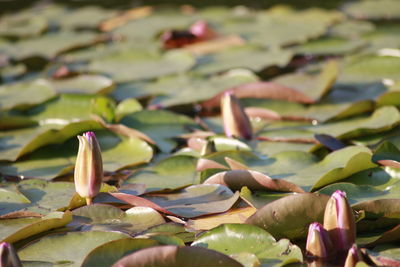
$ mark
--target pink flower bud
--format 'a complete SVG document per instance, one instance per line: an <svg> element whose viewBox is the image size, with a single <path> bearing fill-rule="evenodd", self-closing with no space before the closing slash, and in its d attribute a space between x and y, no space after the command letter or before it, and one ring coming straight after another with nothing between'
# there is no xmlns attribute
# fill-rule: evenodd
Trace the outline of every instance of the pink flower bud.
<svg viewBox="0 0 400 267"><path fill-rule="evenodd" d="M324 217L324 227L329 233L331 239L334 245L337 250L347 251L352 245L355 241L355 220L353 212L347 200L345 192L337 190L332 195L326 206Z"/></svg>
<svg viewBox="0 0 400 267"><path fill-rule="evenodd" d="M99 193L101 186L103 175L103 169L101 152L99 144L94 133L92 132L86 132L81 136L77 136L79 140L79 148L77 157L76 161L74 177L75 183L76 192L82 197L86 198L88 204L92 204L92 198Z"/></svg>
<svg viewBox="0 0 400 267"><path fill-rule="evenodd" d="M214 38L216 35L216 34L209 26L205 21L201 20L200 20L196 22L190 27L189 32L196 36L198 38L204 40L206 40Z"/></svg>
<svg viewBox="0 0 400 267"><path fill-rule="evenodd" d="M0 266L9 267L22 267L22 265L18 256L12 245L6 242L2 242L0 245Z"/></svg>
<svg viewBox="0 0 400 267"><path fill-rule="evenodd" d="M237 137L247 139L252 139L252 130L250 122L248 117L245 112L243 108L236 97L230 92L226 92L221 99L221 109L225 135L229 137Z"/></svg>
<svg viewBox="0 0 400 267"><path fill-rule="evenodd" d="M320 223L316 222L315 222L311 224L310 224L308 233L306 246L307 254L319 258L325 258L331 255L332 255L332 244L330 240L328 232L326 231Z"/></svg>
<svg viewBox="0 0 400 267"><path fill-rule="evenodd" d="M361 256L356 244L353 244L351 248L349 249L344 266L345 267L355 267L357 263L357 262L361 261Z"/></svg>

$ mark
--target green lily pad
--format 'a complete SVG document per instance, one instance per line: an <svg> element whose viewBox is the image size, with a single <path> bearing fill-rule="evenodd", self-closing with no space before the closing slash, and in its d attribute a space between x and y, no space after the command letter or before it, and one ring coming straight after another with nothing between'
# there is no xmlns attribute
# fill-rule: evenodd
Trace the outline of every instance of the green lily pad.
<svg viewBox="0 0 400 267"><path fill-rule="evenodd" d="M350 38L359 37L364 34L367 33L373 32L376 28L374 24L368 21L354 20L350 20L350 19L334 25L330 28L330 35L337 37L346 38Z"/></svg>
<svg viewBox="0 0 400 267"><path fill-rule="evenodd" d="M173 113L168 111L158 110L143 110L128 115L121 119L120 123L144 133L156 142L161 151L165 152L169 152L175 147L175 142L171 138L177 137L182 134L189 132L189 129L200 128L190 118L183 115Z"/></svg>
<svg viewBox="0 0 400 267"><path fill-rule="evenodd" d="M78 147L78 141L75 137L60 145L47 146L34 152L20 161L13 163L0 163L0 172L4 174L17 176L32 177L49 180L53 178L70 172L74 168ZM113 172L124 168L149 162L153 154L152 148L145 142L137 138L129 138L117 135L107 130L96 131L96 135L102 151L103 165L104 170Z"/></svg>
<svg viewBox="0 0 400 267"><path fill-rule="evenodd" d="M157 241L149 239L127 238L122 238L124 239L119 239L108 242L101 245L92 250L85 258L81 266L89 267L91 266L108 267L110 266L121 258L129 254L142 249L159 245Z"/></svg>
<svg viewBox="0 0 400 267"><path fill-rule="evenodd" d="M246 220L246 223L258 226L264 229L271 234L277 239L285 237L291 239L306 238L309 224L313 222L322 222L326 204L329 198L329 196L321 194L304 193L302 194L297 194L281 198L264 206L253 215Z"/></svg>
<svg viewBox="0 0 400 267"><path fill-rule="evenodd" d="M228 256L218 252L204 248L198 247L189 247L167 246L157 246L155 247L147 248L133 253L123 258L114 264L113 267L124 266L129 266L135 264L146 266L154 265L162 267L171 266L192 266L196 267L217 266L227 266L238 267L243 265Z"/></svg>
<svg viewBox="0 0 400 267"><path fill-rule="evenodd" d="M378 209L379 202L372 203L372 201L385 199L389 200L393 200L397 197L400 190L400 186L398 183L391 186L391 188L386 190L380 190L372 186L368 185L356 185L349 183L344 182L342 183L336 183L323 188L318 192L325 194L331 194L337 190L341 190L346 192L350 204L358 210L365 208L366 213L371 213L380 214L389 217L393 217L399 214L399 210L394 206L400 201L390 201L386 202L380 201L382 205Z"/></svg>
<svg viewBox="0 0 400 267"><path fill-rule="evenodd" d="M141 104L134 98L127 98L122 101L116 106L115 111L116 121L118 121L125 116L132 113L143 110L143 108Z"/></svg>
<svg viewBox="0 0 400 267"><path fill-rule="evenodd" d="M13 108L24 108L38 104L39 104L55 96L55 92L53 88L49 82L44 79L38 79L31 82L22 82L16 83L9 85L4 85L0 87L0 109L5 110Z"/></svg>
<svg viewBox="0 0 400 267"><path fill-rule="evenodd" d="M151 54L146 51L127 51L123 52L115 53L104 57L93 60L89 65L89 69L92 71L103 73L111 76L116 82L125 82L135 80L156 78L161 76L182 73L190 69L195 64L195 60L192 55L184 51L175 51L167 52L162 55L157 55Z"/></svg>
<svg viewBox="0 0 400 267"><path fill-rule="evenodd" d="M81 7L77 9L70 10L70 12L63 14L62 19L58 21L61 27L66 29L83 28L91 28L95 29L101 21L108 19L116 15L116 13L114 10L104 9L99 7L93 6L89 6L87 7Z"/></svg>
<svg viewBox="0 0 400 267"><path fill-rule="evenodd" d="M160 235L166 235L175 236L179 238L185 242L186 243L193 242L193 241L195 237L195 233L187 230L184 225L176 223L170 222L168 223L167 223L152 227L142 233L144 236L148 236L150 237Z"/></svg>
<svg viewBox="0 0 400 267"><path fill-rule="evenodd" d="M256 191L252 192L250 189L245 186L243 187L242 187L240 191L240 195L241 199L251 206L257 209L261 209L261 208L269 203L279 199L283 197L291 195L296 193L269 192L263 191Z"/></svg>
<svg viewBox="0 0 400 267"><path fill-rule="evenodd" d="M339 71L338 67L337 62L333 61L328 61L322 68L320 73L317 75L311 76L307 74L303 73L288 74L277 78L275 82L295 89L303 93L312 99L318 101L322 96L326 94L331 87L335 81Z"/></svg>
<svg viewBox="0 0 400 267"><path fill-rule="evenodd" d="M41 261L50 262L54 264L68 263L71 266L81 266L87 254L95 248L102 244L118 239L126 238L129 237L125 234L117 232L87 231L89 232L71 232L47 236L19 250L18 255L22 261ZM70 248L79 248L79 250L75 249ZM42 253L45 249L46 253Z"/></svg>
<svg viewBox="0 0 400 267"><path fill-rule="evenodd" d="M99 75L95 75L83 74L74 77L56 80L52 80L51 83L57 93L76 93L97 94L95 93L103 94L111 92L114 88L114 84L112 80L106 77Z"/></svg>
<svg viewBox="0 0 400 267"><path fill-rule="evenodd" d="M304 261L300 248L294 245L290 244L289 240L283 239L277 242L269 233L262 229L252 225L240 224L224 224L213 229L202 235L191 244L191 246L205 247L228 255L237 259L235 255L246 252L256 255L260 261L260 263L266 266L282 266L291 263ZM241 262L242 264L246 264L246 262Z"/></svg>
<svg viewBox="0 0 400 267"><path fill-rule="evenodd" d="M183 156L173 156L165 159L157 163L156 165L142 169L128 176L123 185L130 184L146 184L146 192L157 191L168 189L170 190L184 187L190 185L199 183L198 174L197 176L196 170L197 158L181 155Z"/></svg>
<svg viewBox="0 0 400 267"><path fill-rule="evenodd" d="M206 55L203 56L198 59L199 62L193 70L195 72L203 75L216 73L225 71L236 68L247 68L256 72L260 71L264 68L271 66L277 66L284 67L290 60L293 54L288 50L267 50L250 46L244 46L237 48L231 48L219 53ZM241 57L240 61L236 60Z"/></svg>
<svg viewBox="0 0 400 267"><path fill-rule="evenodd" d="M350 146L333 152L328 155L321 161L304 169L300 170L295 174L289 177L285 178L288 181L313 191L321 187L344 179L357 172L377 166L371 161L372 154L368 148L357 146Z"/></svg>
<svg viewBox="0 0 400 267"><path fill-rule="evenodd" d="M70 50L72 50L89 46L95 43L98 36L96 34L88 32L84 33L63 31L59 33L51 33L35 38L23 40L20 41L13 46L8 48L7 52L13 57L20 60L25 59L31 57L39 57L49 59Z"/></svg>
<svg viewBox="0 0 400 267"><path fill-rule="evenodd" d="M400 150L395 145L388 141L381 143L377 148L372 158L373 161L377 163L381 163L383 161L392 161L399 162L400 160Z"/></svg>
<svg viewBox="0 0 400 267"><path fill-rule="evenodd" d="M376 133L391 129L400 123L400 113L395 107L391 106L388 106L377 109L370 117L364 118L359 118L349 119L345 121L329 123L306 128L306 129L315 133L324 134L328 134L336 137L342 139L347 139L356 137L364 135Z"/></svg>
<svg viewBox="0 0 400 267"><path fill-rule="evenodd" d="M326 38L320 39L303 44L295 48L295 50L298 54L309 55L342 55L349 54L353 52L357 52L367 45L367 43L361 40L350 40L339 38L335 38L329 37L331 38Z"/></svg>
<svg viewBox="0 0 400 267"><path fill-rule="evenodd" d="M100 99L104 99L104 101L112 101L112 100L104 96L73 94L61 94L60 96L47 102L37 106L27 111L27 115L32 119L38 121L41 125L48 124L56 124L61 125L82 120L90 120L93 114L101 112L107 112L108 107L103 107L99 109L95 102Z"/></svg>
<svg viewBox="0 0 400 267"><path fill-rule="evenodd" d="M398 1L394 0L383 0L378 2L371 0L365 0L358 2L350 3L345 6L344 11L351 16L356 18L367 19L396 19L400 18L400 5Z"/></svg>
<svg viewBox="0 0 400 267"><path fill-rule="evenodd" d="M72 196L75 192L75 188L73 183L65 182L50 182L34 179L33 179L20 182L17 187L18 189L30 202L29 204L25 204L22 206L19 204L14 203L10 203L7 205L5 210L2 210L3 214L12 212L21 211L25 211L32 212L45 215L51 212L67 206Z"/></svg>
<svg viewBox="0 0 400 267"><path fill-rule="evenodd" d="M312 38L316 38L324 34L329 26L335 22L342 19L342 14L336 11L328 11L315 8L297 11L287 6L278 6L251 16L246 20L228 20L223 26L223 32L228 33L233 33L242 35L252 43L260 44L267 47L284 46L299 43L303 43Z"/></svg>
<svg viewBox="0 0 400 267"><path fill-rule="evenodd" d="M165 223L164 218L156 211L151 208L145 207L134 207L125 211L125 212L120 209L110 205L99 204L84 206L73 211L74 219L68 226L81 231L95 230L112 231L120 231L129 234L137 233L148 229L153 226Z"/></svg>
<svg viewBox="0 0 400 267"><path fill-rule="evenodd" d="M13 161L20 157L41 147L50 144L55 144L62 143L71 137L88 130L95 130L103 128L98 122L92 121L78 121L66 125L60 124L48 124L40 126L8 131L0 132L0 149L1 153L0 160L6 160Z"/></svg>
<svg viewBox="0 0 400 267"><path fill-rule="evenodd" d="M345 62L345 64L342 69L341 74L339 77L339 81L345 83L361 83L379 81L386 79L400 80L400 76L397 71L400 67L400 57L392 56L366 55L364 56L360 56L354 57Z"/></svg>
<svg viewBox="0 0 400 267"><path fill-rule="evenodd" d="M21 38L32 37L40 35L42 32L46 30L47 26L47 20L40 16L32 16L27 12L23 12L15 14L3 16L0 23L0 36L9 37L14 37Z"/></svg>
<svg viewBox="0 0 400 267"><path fill-rule="evenodd" d="M72 214L68 211L64 213L62 212L54 212L47 215L41 218L30 218L10 219L6 219L0 220L1 229L0 234L0 238L1 242L6 242L13 243L24 239L29 237L49 230L55 228L61 227L67 225L72 219Z"/></svg>

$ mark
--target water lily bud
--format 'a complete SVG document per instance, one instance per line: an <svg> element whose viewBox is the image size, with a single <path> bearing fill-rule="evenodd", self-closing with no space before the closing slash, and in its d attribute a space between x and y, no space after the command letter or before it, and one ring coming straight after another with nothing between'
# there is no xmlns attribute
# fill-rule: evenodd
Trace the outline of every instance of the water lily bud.
<svg viewBox="0 0 400 267"><path fill-rule="evenodd" d="M210 28L208 24L204 21L203 20L199 20L192 25L191 26L189 30L190 33L201 39L206 40L214 38L216 35L216 34L213 29Z"/></svg>
<svg viewBox="0 0 400 267"><path fill-rule="evenodd" d="M345 267L355 267L357 263L357 262L361 261L361 256L356 244L352 244L354 245L349 249L344 266Z"/></svg>
<svg viewBox="0 0 400 267"><path fill-rule="evenodd" d="M12 245L6 242L2 242L0 245L0 266L9 267L22 267L22 265L18 256Z"/></svg>
<svg viewBox="0 0 400 267"><path fill-rule="evenodd" d="M355 220L353 212L347 200L345 192L337 190L332 195L326 206L324 217L324 228L328 231L333 244L337 250L347 251L352 245L355 241Z"/></svg>
<svg viewBox="0 0 400 267"><path fill-rule="evenodd" d="M103 176L103 172L102 159L100 147L95 135L93 132L86 132L81 136L77 136L79 140L79 148L75 167L75 171L74 175L76 192L82 197L86 198L87 203L88 205L92 203L92 198L99 193L102 181Z"/></svg>
<svg viewBox="0 0 400 267"><path fill-rule="evenodd" d="M229 137L237 137L247 139L252 139L252 130L250 122L248 117L245 112L243 108L236 97L230 92L226 92L221 99L221 109L225 135Z"/></svg>
<svg viewBox="0 0 400 267"><path fill-rule="evenodd" d="M332 244L330 240L328 232L326 231L320 223L316 222L315 222L311 224L310 224L307 238L306 249L308 254L315 257L321 258L325 258L332 254Z"/></svg>

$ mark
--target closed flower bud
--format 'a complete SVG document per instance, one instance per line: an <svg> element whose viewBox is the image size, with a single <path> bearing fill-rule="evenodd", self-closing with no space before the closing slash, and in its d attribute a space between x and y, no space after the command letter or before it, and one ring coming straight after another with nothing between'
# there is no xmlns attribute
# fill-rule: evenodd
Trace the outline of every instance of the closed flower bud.
<svg viewBox="0 0 400 267"><path fill-rule="evenodd" d="M92 198L99 193L101 187L103 175L103 170L101 152L100 147L96 138L95 134L92 132L86 132L81 136L77 136L79 140L79 148L77 157L76 161L74 177L75 183L76 192L82 197L86 198L87 204L92 204Z"/></svg>
<svg viewBox="0 0 400 267"><path fill-rule="evenodd" d="M201 20L196 22L190 27L189 32L196 36L198 38L204 40L206 40L214 38L216 35L216 34L209 26L205 21L204 21Z"/></svg>
<svg viewBox="0 0 400 267"><path fill-rule="evenodd" d="M353 212L347 200L345 192L337 190L332 195L326 206L324 217L324 228L328 231L333 244L337 250L347 251L352 245L355 241L355 220Z"/></svg>
<svg viewBox="0 0 400 267"><path fill-rule="evenodd" d="M18 256L12 245L6 242L2 242L0 245L0 266L3 267L22 267L22 265Z"/></svg>
<svg viewBox="0 0 400 267"><path fill-rule="evenodd" d="M311 224L310 224L308 233L306 246L307 254L319 258L324 258L328 257L333 254L332 253L332 244L330 240L328 232L326 231L320 223L316 222L315 222Z"/></svg>
<svg viewBox="0 0 400 267"><path fill-rule="evenodd" d="M349 249L344 266L345 267L355 267L357 263L357 262L361 261L361 256L359 251L356 245L354 243L353 246Z"/></svg>
<svg viewBox="0 0 400 267"><path fill-rule="evenodd" d="M251 125L249 119L241 105L236 97L230 92L226 92L221 99L221 109L225 135L229 137L237 137L247 139L252 139L252 130Z"/></svg>

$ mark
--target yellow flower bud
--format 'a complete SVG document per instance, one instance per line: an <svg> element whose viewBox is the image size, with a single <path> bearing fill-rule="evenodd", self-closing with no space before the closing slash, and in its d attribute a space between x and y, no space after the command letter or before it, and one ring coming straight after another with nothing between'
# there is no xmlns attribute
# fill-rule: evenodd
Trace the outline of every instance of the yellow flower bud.
<svg viewBox="0 0 400 267"><path fill-rule="evenodd" d="M326 206L324 217L324 222L323 227L328 231L333 244L337 250L347 251L352 245L355 241L355 220L353 212L347 200L345 192L337 190L332 195Z"/></svg>
<svg viewBox="0 0 400 267"><path fill-rule="evenodd" d="M332 245L328 233L319 222L315 222L311 224L310 224L308 233L306 246L307 254L314 257L320 258L324 258L328 257L333 254L332 253Z"/></svg>

